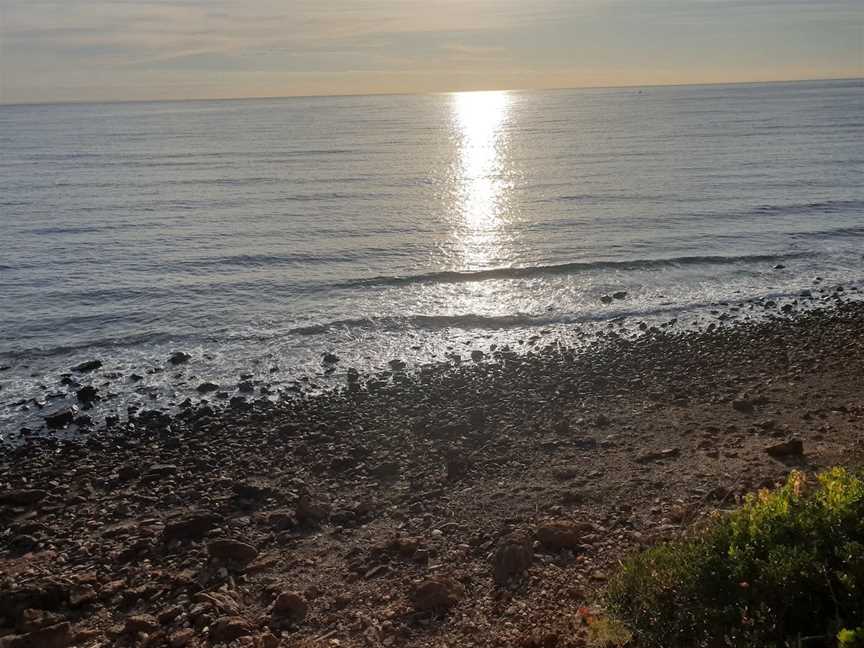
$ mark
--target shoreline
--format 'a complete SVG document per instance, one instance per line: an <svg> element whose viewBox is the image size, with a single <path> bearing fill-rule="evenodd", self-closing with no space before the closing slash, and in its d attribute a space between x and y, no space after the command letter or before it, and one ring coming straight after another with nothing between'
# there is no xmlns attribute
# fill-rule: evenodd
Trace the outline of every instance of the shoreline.
<svg viewBox="0 0 864 648"><path fill-rule="evenodd" d="M167 345L160 354L134 358L125 354L83 353L70 358L65 370L33 362L13 362L11 357L0 363L0 447L26 442L29 437L51 436L72 437L97 431L107 424L113 427L135 422L137 417L172 416L205 403L215 410L226 410L236 403L269 400L271 404L340 390L357 374L387 381L393 373L393 362L405 363L405 371L415 374L435 367L471 364L474 352L481 351L483 360L496 362L512 350L521 355L542 354L550 347L566 347L569 353L586 353L611 330L624 337L634 338L670 327L690 331L754 323L779 317L787 317L863 298L858 283L827 284L817 277L810 288L782 294L766 293L737 300L676 306L671 303L651 313L627 311L628 295L623 291L602 297L602 306L612 310L574 321L528 322L521 326L484 328L479 320L474 322L479 328L451 328L422 332L405 328L401 347L389 338L392 332L381 330L383 346L374 350L374 339L343 340L333 344L310 341L308 357L290 371L280 367L284 363L272 353L248 359L245 366L219 367L221 353L216 349ZM59 414L57 424L48 421ZM21 383L23 373L29 378Z"/></svg>
<svg viewBox="0 0 864 648"><path fill-rule="evenodd" d="M650 330L633 339L608 331L582 351L559 347L526 354L496 350L496 361L426 366L413 373L358 376L344 388L293 400L251 402L217 411L207 404L100 429L70 440L32 439L0 456L0 520L10 533L0 536L0 611L0 636L53 630L67 646L210 646L230 636L244 645L316 645L365 646L513 645L584 646L577 608L593 604L617 561L629 551L677 535L701 518L756 489L775 485L794 467L811 472L837 464L862 464L864 303L828 299L836 306L756 322L677 332L671 328Z"/></svg>

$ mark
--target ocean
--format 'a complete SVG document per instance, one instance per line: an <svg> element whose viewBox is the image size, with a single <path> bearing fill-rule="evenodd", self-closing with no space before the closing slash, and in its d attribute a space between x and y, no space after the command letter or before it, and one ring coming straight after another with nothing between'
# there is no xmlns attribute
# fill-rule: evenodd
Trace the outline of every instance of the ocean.
<svg viewBox="0 0 864 648"><path fill-rule="evenodd" d="M233 395L240 379L270 384L274 396L339 384L348 369L383 370L397 357L412 367L503 346L528 349L537 344L574 344L608 323L704 322L716 305L795 295L816 285L860 285L864 272L864 80L734 85L137 103L0 106L0 438L66 402L74 386L60 384L63 374L82 361L98 358L104 366L78 380L100 387L103 411L125 414L130 406L169 407L189 395L206 379ZM165 361L174 350L191 354L189 363L175 368ZM321 361L325 352L339 356L336 364Z"/></svg>

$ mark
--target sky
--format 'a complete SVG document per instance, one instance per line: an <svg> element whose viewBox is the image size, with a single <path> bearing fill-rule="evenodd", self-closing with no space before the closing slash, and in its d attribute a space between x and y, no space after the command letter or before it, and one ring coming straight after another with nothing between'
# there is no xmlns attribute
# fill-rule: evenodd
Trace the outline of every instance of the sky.
<svg viewBox="0 0 864 648"><path fill-rule="evenodd" d="M244 97L669 84L864 77L864 0L81 0L0 0L0 103Z"/></svg>

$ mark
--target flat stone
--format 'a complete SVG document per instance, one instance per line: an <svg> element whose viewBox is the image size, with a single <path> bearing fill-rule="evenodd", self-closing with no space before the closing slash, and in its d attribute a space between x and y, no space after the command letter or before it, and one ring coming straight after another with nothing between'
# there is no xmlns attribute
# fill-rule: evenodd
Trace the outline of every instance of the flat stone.
<svg viewBox="0 0 864 648"><path fill-rule="evenodd" d="M783 442L768 447L764 450L771 456L776 457L803 456L804 452L804 448L803 441L798 438L794 438L787 441Z"/></svg>
<svg viewBox="0 0 864 648"><path fill-rule="evenodd" d="M258 555L258 550L253 546L243 542L229 539L216 539L207 544L207 550L210 556L218 560L230 562L244 565L253 561Z"/></svg>

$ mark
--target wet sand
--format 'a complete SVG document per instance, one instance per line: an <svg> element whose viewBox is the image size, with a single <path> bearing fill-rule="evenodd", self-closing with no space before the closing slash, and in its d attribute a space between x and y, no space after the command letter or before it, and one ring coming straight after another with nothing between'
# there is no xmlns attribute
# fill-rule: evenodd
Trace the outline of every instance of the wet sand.
<svg viewBox="0 0 864 648"><path fill-rule="evenodd" d="M734 504L743 494L779 482L793 467L811 471L838 464L860 464L864 405L864 305L832 298L816 311L786 313L763 322L715 326L701 331L650 330L634 340L609 332L583 350L549 347L527 355L500 351L467 362L427 367L415 374L353 375L345 389L287 401L240 401L221 411L206 405L189 407L173 417L154 415L68 440L34 439L0 457L0 637L0 646L211 646L226 641L253 646L580 646L585 639L578 608L597 604L605 580L623 554L678 534L703 516Z"/></svg>

